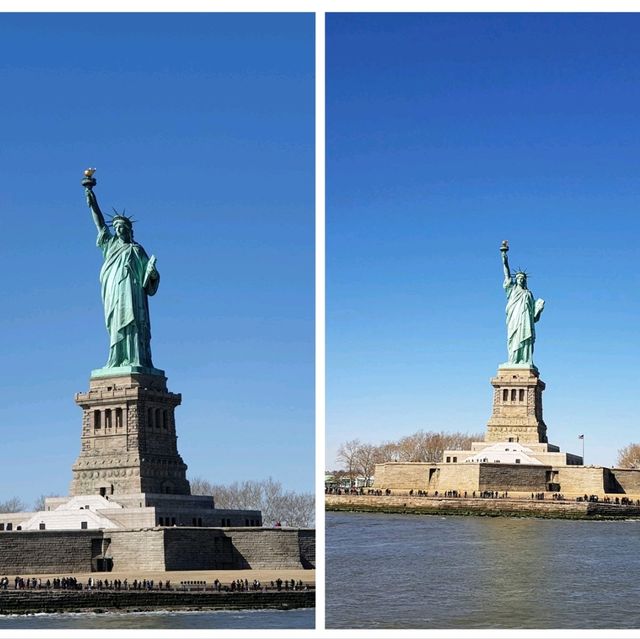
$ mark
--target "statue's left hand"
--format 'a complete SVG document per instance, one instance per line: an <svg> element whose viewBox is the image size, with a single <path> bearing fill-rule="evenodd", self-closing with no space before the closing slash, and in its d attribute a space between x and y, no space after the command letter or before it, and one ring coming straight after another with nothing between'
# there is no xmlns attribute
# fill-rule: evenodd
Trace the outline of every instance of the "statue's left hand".
<svg viewBox="0 0 640 639"><path fill-rule="evenodd" d="M157 260L155 256L153 254L149 259L149 261L147 267L147 271L151 274L157 274L156 265Z"/></svg>

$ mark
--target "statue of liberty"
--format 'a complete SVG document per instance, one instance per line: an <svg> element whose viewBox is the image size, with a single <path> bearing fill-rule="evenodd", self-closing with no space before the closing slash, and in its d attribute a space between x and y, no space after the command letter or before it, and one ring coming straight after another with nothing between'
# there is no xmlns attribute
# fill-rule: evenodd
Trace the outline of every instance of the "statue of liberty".
<svg viewBox="0 0 640 639"><path fill-rule="evenodd" d="M161 372L153 368L150 346L151 337L148 298L157 292L160 279L154 256L148 257L143 247L133 240L133 220L125 215L116 213L110 221L111 231L99 207L93 188L97 182L93 176L95 169L88 169L82 182L89 207L98 232L97 245L102 251L104 260L100 273L101 292L106 326L110 339L108 362L98 373L108 373L108 369L127 367L130 372ZM139 368L152 370L143 371Z"/></svg>
<svg viewBox="0 0 640 639"><path fill-rule="evenodd" d="M527 272L519 270L512 276L509 266L507 255L509 247L505 239L500 247L504 271L504 288L507 296L506 315L508 355L508 364L513 364L533 366L533 354L535 339L535 323L539 320L545 304L543 299L534 300L533 294L527 287Z"/></svg>

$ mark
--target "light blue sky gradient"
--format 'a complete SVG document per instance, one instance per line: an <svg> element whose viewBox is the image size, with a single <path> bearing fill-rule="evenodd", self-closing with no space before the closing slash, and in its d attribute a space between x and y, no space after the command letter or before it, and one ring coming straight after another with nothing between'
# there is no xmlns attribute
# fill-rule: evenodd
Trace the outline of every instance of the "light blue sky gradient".
<svg viewBox="0 0 640 639"><path fill-rule="evenodd" d="M491 378L506 357L505 306L499 248L502 239L509 239L511 264L530 271L529 288L548 303L540 321L534 359L546 384L544 407L550 442L579 454L578 434L585 433L586 463L613 464L619 448L640 440L639 348L640 130L640 15L518 14L331 15L327 17L327 467L334 467L338 444L353 437L378 444L422 429L484 432L491 409Z"/></svg>
<svg viewBox="0 0 640 639"><path fill-rule="evenodd" d="M0 201L4 242L1 255L3 311L0 317L2 344L0 427L3 477L0 500L16 495L30 503L41 493L67 494L72 465L80 450L81 411L73 402L74 393L87 389L90 370L105 365L108 346L97 279L102 259L80 181L86 166L98 167L96 193L104 212L124 209L136 218L135 239L157 257L162 284L151 302L153 364L167 371L169 388L184 395L176 414L179 450L189 468L188 474L219 483L274 477L288 489L312 491L314 483L314 17L310 14L101 14L3 15L0 21L0 85L2 89L0 163Z"/></svg>

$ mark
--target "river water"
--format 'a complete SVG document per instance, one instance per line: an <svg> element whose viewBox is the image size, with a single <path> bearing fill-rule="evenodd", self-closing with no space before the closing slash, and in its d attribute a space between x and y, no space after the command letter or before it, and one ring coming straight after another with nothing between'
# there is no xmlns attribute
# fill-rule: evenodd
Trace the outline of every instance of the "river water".
<svg viewBox="0 0 640 639"><path fill-rule="evenodd" d="M0 616L0 631L8 629L35 629L46 630L61 629L154 629L307 629L315 627L315 609L297 609L288 611L260 610L248 611L174 612L165 611L136 613L87 613L20 615Z"/></svg>
<svg viewBox="0 0 640 639"><path fill-rule="evenodd" d="M345 513L326 513L326 623L328 628L459 628L479 629L484 628L640 628L640 521L574 521L479 517Z"/></svg>

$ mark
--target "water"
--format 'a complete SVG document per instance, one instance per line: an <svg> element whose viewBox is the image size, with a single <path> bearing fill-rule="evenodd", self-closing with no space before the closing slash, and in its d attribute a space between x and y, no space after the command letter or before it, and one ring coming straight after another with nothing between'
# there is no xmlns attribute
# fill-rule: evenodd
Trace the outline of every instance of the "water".
<svg viewBox="0 0 640 639"><path fill-rule="evenodd" d="M165 611L134 613L84 613L21 615L0 616L0 631L7 629L134 629L306 629L315 627L315 609L297 609L288 611L268 610L242 611L178 612Z"/></svg>
<svg viewBox="0 0 640 639"><path fill-rule="evenodd" d="M450 517L349 513L326 513L326 623L328 628L575 628L640 628L640 521L576 521L467 517Z"/></svg>

